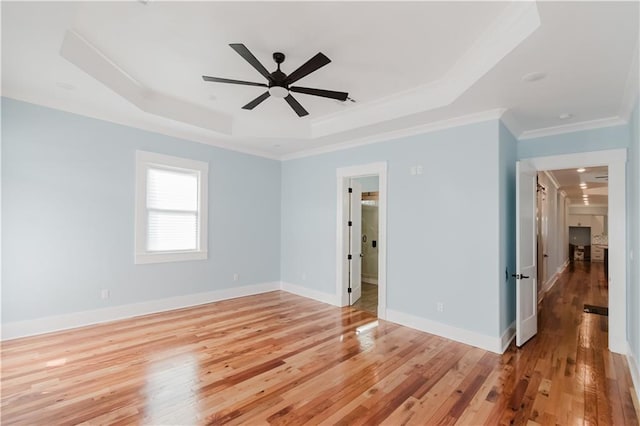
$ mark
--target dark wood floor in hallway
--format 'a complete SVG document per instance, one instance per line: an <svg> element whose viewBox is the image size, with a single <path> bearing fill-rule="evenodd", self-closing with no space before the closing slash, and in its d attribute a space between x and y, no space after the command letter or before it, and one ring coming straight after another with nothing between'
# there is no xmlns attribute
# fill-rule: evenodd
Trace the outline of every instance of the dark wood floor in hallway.
<svg viewBox="0 0 640 426"><path fill-rule="evenodd" d="M375 320L373 315L350 308L340 309L280 291L52 334L2 343L2 424L200 424L410 424L515 425L560 424L638 425L632 399L632 384L624 357L606 351L607 317L582 312L583 303L599 305L606 296L601 265L574 265L542 301L539 334L520 350L512 346L503 356L383 321L373 328L363 327Z"/></svg>

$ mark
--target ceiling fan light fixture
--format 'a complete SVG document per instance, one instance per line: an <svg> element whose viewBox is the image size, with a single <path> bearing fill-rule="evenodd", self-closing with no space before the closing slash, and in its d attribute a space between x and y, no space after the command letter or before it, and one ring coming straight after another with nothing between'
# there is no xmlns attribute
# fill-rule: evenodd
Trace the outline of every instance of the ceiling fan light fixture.
<svg viewBox="0 0 640 426"><path fill-rule="evenodd" d="M289 90L284 87L280 86L273 86L268 89L270 95L277 98L284 98L288 96L289 94Z"/></svg>

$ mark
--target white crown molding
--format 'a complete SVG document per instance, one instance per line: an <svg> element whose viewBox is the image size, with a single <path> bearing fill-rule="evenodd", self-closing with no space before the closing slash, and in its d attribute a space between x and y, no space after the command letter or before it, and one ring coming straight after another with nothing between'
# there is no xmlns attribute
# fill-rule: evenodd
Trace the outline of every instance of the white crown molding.
<svg viewBox="0 0 640 426"><path fill-rule="evenodd" d="M2 97L32 104L98 120L112 123L146 131L200 143L235 152L276 160L280 159L279 155L270 153L255 149L249 148L240 143L236 139L227 141L193 132L175 128L169 124L165 125L147 122L133 118L128 114L111 111L107 112L88 104L80 104L73 102L69 102L60 98L46 98L41 96L3 88Z"/></svg>
<svg viewBox="0 0 640 426"><path fill-rule="evenodd" d="M435 109L451 104L514 49L531 35L540 25L540 19L535 1L514 2L494 20L492 24L441 79L425 85L352 108L348 110L311 120L311 133L313 139L405 116Z"/></svg>
<svg viewBox="0 0 640 426"><path fill-rule="evenodd" d="M441 79L419 87L324 117L297 121L288 126L275 128L268 122L240 117L236 117L182 100L147 87L76 31L67 30L60 51L61 56L143 111L212 131L220 135L231 135L243 138L263 137L305 139L314 139L442 107L452 103L539 27L540 20L535 2L514 2L505 9L446 73Z"/></svg>
<svg viewBox="0 0 640 426"><path fill-rule="evenodd" d="M233 120L230 115L202 107L173 97L151 89L135 79L126 71L86 39L73 30L67 30L60 51L61 56L145 112L196 126L223 134L230 135L232 131Z"/></svg>
<svg viewBox="0 0 640 426"><path fill-rule="evenodd" d="M624 120L629 121L632 112L636 102L637 103L640 91L639 79L640 75L639 61L640 39L634 51L623 94L619 116L623 118Z"/></svg>
<svg viewBox="0 0 640 426"><path fill-rule="evenodd" d="M554 186L556 190L559 189L560 185L552 171L549 171L545 170L544 173L547 176Z"/></svg>
<svg viewBox="0 0 640 426"><path fill-rule="evenodd" d="M599 128L610 127L626 124L628 122L618 116L611 117L562 125L523 131L517 140L524 140L569 133L595 129Z"/></svg>
<svg viewBox="0 0 640 426"><path fill-rule="evenodd" d="M514 138L518 139L518 136L522 133L522 129L512 110L508 109L507 108L501 118L501 121L506 128L510 131Z"/></svg>
<svg viewBox="0 0 640 426"><path fill-rule="evenodd" d="M503 109L495 109L487 111L462 116L402 129L377 134L344 142L297 152L281 156L280 159L284 161L313 156L338 151L371 144L388 141L405 137L437 131L491 120L499 120L505 110Z"/></svg>

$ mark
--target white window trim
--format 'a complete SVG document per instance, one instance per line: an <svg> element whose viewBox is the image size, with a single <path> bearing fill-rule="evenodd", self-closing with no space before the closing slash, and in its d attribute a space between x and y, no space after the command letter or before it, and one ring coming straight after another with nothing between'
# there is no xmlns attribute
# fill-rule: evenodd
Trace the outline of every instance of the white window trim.
<svg viewBox="0 0 640 426"><path fill-rule="evenodd" d="M134 264L142 264L183 261L207 259L208 255L208 163L200 161L143 151L136 151L135 235L135 249ZM198 216L199 238L198 249L194 250L169 252L170 251L156 252L148 252L146 248L147 238L147 215L146 202L147 170L150 166L154 166L167 169L179 169L198 172L199 178Z"/></svg>

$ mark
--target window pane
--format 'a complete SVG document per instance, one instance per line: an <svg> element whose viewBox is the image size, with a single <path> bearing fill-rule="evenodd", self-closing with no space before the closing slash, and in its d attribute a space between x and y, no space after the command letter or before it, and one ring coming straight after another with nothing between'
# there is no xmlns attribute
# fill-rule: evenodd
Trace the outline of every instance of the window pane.
<svg viewBox="0 0 640 426"><path fill-rule="evenodd" d="M147 250L153 251L197 250L197 213L182 213L149 211L148 216Z"/></svg>
<svg viewBox="0 0 640 426"><path fill-rule="evenodd" d="M149 168L147 174L147 208L167 210L197 211L198 207L198 177L196 173L189 173L159 169Z"/></svg>

